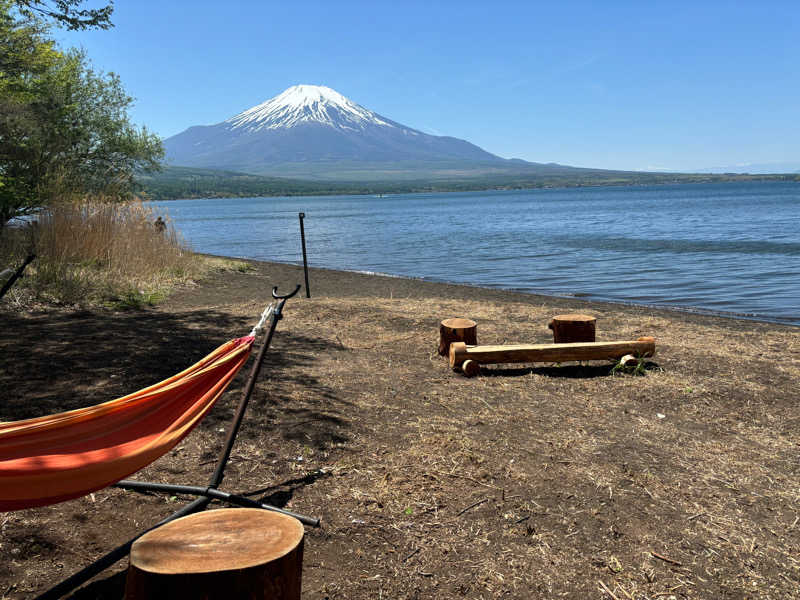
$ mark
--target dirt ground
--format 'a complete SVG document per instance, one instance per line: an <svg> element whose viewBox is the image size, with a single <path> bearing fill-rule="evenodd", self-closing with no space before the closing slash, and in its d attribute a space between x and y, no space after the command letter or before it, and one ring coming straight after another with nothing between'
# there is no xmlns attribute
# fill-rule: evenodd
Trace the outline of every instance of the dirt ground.
<svg viewBox="0 0 800 600"><path fill-rule="evenodd" d="M306 528L302 597L310 599L563 598L649 599L660 598L800 598L800 328L333 271L311 270L311 300L298 296L288 302L221 488L322 519L321 528ZM267 301L273 284L285 292L303 280L301 268L255 262L253 272L225 272L179 292L155 309L137 312L53 311L34 314L0 313L0 420L15 420L100 402L132 391L174 374L224 341L247 333ZM0 514L0 598L31 598L187 503L191 498L108 489L80 499L45 508ZM479 343L551 342L546 324L553 314L585 312L598 317L598 341L656 336L657 352L644 376L613 375L609 363L495 366L469 380L453 372L435 352L440 319L461 315L477 320ZM245 368L211 414L173 451L137 475L136 479L201 485L208 480L249 367ZM127 564L125 559L70 596L74 598L121 598Z"/></svg>

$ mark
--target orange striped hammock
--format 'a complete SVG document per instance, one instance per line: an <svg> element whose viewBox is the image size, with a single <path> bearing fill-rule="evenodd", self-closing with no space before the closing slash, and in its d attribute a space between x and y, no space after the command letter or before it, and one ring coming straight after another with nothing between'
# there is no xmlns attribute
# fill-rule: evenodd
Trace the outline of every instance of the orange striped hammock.
<svg viewBox="0 0 800 600"><path fill-rule="evenodd" d="M227 342L187 369L161 382L126 396L94 406L21 421L0 423L0 512L47 505L79 497L108 486L138 471L169 451L183 439L208 412L249 356L255 337L247 336Z"/></svg>

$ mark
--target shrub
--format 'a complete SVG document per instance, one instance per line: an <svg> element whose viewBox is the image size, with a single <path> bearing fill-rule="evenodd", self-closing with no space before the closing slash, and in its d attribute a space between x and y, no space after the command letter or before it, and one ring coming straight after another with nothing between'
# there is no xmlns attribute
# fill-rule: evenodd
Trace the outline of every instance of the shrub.
<svg viewBox="0 0 800 600"><path fill-rule="evenodd" d="M10 266L33 248L38 257L28 268L26 275L9 294L17 304L26 305L37 302L86 305L102 304L115 307L140 307L161 300L174 285L200 277L213 267L209 261L192 253L172 225L167 215L161 215L167 224L163 232L154 227L157 212L138 201L108 202L104 197L56 204L39 212L35 219L5 236L0 255L3 266Z"/></svg>

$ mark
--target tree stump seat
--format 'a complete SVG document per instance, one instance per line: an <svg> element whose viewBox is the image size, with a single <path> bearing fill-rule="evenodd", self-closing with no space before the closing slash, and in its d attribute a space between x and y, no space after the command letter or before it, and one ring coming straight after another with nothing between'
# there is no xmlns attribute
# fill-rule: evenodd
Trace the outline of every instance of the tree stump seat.
<svg viewBox="0 0 800 600"><path fill-rule="evenodd" d="M438 352L440 356L448 356L449 352L450 344L454 342L462 342L468 345L477 345L477 325L475 321L464 318L450 318L441 321Z"/></svg>
<svg viewBox="0 0 800 600"><path fill-rule="evenodd" d="M581 314L564 314L554 316L548 324L548 328L553 331L554 343L596 342L596 318L589 315Z"/></svg>
<svg viewBox="0 0 800 600"><path fill-rule="evenodd" d="M151 600L155 598L221 600L233 598L247 598L251 600L300 600L304 528L301 523L292 517L261 509L238 508L207 511L177 519L147 533L135 541L131 549L125 596L125 600Z"/></svg>

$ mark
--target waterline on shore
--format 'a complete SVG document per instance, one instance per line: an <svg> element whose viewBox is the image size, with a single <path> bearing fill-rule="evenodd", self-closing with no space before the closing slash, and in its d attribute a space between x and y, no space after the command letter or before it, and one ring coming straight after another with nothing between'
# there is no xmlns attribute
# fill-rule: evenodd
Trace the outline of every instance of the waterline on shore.
<svg viewBox="0 0 800 600"><path fill-rule="evenodd" d="M604 304L626 308L635 308L730 319L785 325L793 327L800 327L800 316L786 318L719 310L718 311L682 305L673 305L656 302L640 302L614 299L583 293L550 293L528 289L471 283L427 277L416 277L389 273L351 269L336 269L309 265L309 272L316 270L345 273L410 281L417 281L428 284L437 284L512 293L533 297L568 300L572 299L583 304ZM303 261L285 261L253 259L246 257L232 257L218 256L218 258L230 258L265 264L288 265L303 268ZM310 286L313 291L313 277L310 282Z"/></svg>

